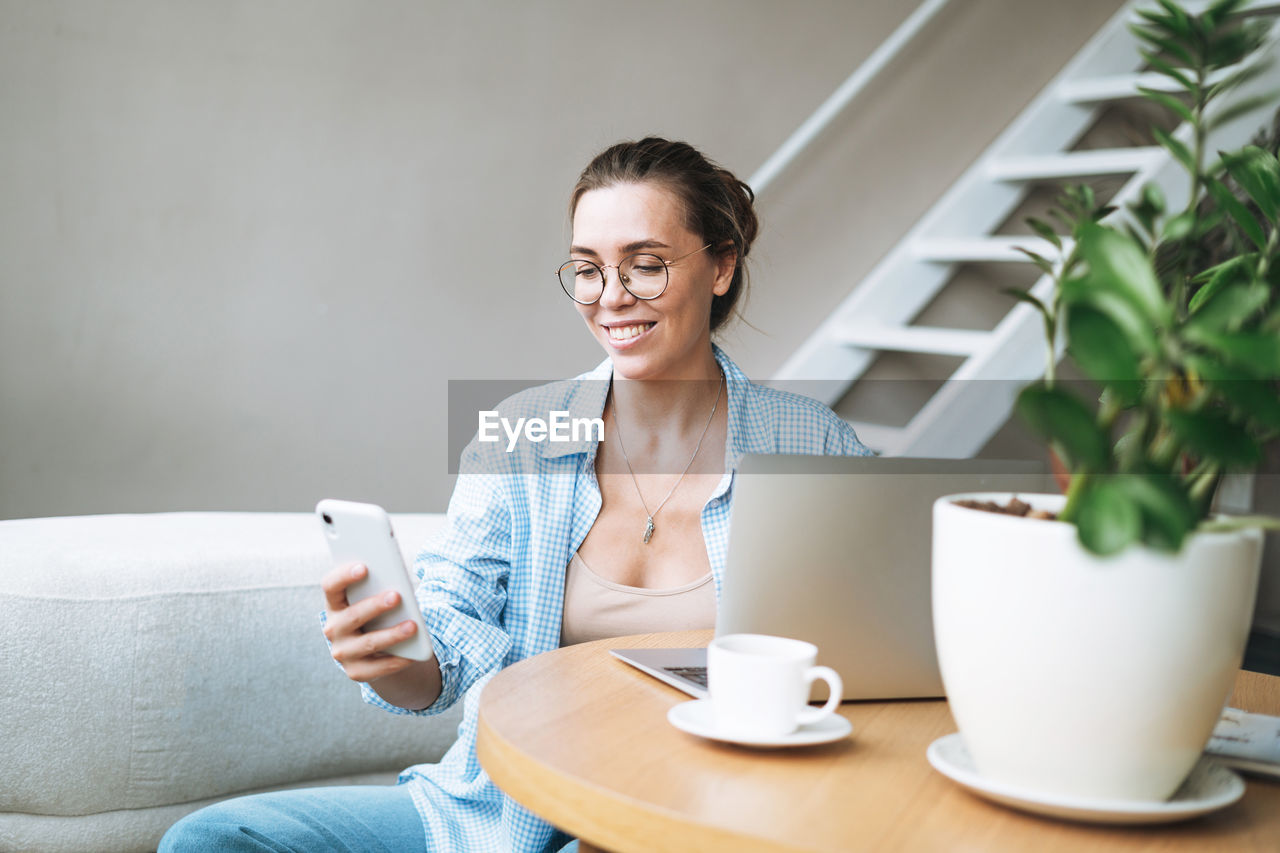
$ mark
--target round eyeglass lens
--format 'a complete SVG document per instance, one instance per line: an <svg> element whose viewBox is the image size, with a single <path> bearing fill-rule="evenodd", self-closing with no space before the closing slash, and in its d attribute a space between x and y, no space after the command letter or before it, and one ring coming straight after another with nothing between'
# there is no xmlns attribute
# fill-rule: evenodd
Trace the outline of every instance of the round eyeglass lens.
<svg viewBox="0 0 1280 853"><path fill-rule="evenodd" d="M596 264L585 260L570 260L560 267L558 275L562 287L566 294L578 302L588 304L595 302L603 293L603 273Z"/></svg>
<svg viewBox="0 0 1280 853"><path fill-rule="evenodd" d="M625 286L633 295L641 299L654 299L665 290L668 279L667 266L661 258L651 254L641 253L626 258L620 265L622 279Z"/></svg>

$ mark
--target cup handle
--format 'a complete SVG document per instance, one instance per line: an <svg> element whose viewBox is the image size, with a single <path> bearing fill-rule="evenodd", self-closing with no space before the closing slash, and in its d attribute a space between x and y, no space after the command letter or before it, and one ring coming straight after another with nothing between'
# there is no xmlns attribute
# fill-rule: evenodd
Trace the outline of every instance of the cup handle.
<svg viewBox="0 0 1280 853"><path fill-rule="evenodd" d="M825 680L830 689L830 695L825 705L820 708L805 708L799 713L797 720L799 725L809 725L817 722L834 713L841 703L843 694L843 683L838 673L829 667L823 666L814 666L805 671L806 688L819 679Z"/></svg>

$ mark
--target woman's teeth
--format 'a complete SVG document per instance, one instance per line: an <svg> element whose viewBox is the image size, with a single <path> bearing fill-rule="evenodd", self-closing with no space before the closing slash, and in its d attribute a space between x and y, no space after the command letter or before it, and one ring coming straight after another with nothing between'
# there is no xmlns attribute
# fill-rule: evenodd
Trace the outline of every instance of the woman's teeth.
<svg viewBox="0 0 1280 853"><path fill-rule="evenodd" d="M610 338L614 340L625 340L639 335L646 331L654 325L654 322L634 325L615 327L607 327Z"/></svg>

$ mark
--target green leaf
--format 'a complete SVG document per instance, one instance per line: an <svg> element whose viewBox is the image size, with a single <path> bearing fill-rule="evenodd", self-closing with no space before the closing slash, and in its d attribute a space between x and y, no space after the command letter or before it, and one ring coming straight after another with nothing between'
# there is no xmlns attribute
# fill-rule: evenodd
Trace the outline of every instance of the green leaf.
<svg viewBox="0 0 1280 853"><path fill-rule="evenodd" d="M1033 385L1024 389L1017 398L1016 407L1019 414L1032 429L1061 448L1071 468L1099 469L1105 467L1110 455L1109 438L1096 422L1092 410L1078 398L1059 388L1048 388L1042 385Z"/></svg>
<svg viewBox="0 0 1280 853"><path fill-rule="evenodd" d="M1203 12L1203 18L1212 28L1221 23L1224 19L1233 14L1242 6L1245 0L1217 0Z"/></svg>
<svg viewBox="0 0 1280 853"><path fill-rule="evenodd" d="M1123 330L1105 314L1087 305L1071 307L1067 315L1068 351L1086 374L1112 388L1121 401L1130 405L1138 401L1141 393L1139 362Z"/></svg>
<svg viewBox="0 0 1280 853"><path fill-rule="evenodd" d="M1265 35L1265 26L1261 28L1254 25L1248 25L1216 34L1210 41L1205 56L1209 69L1218 69L1239 63L1256 50L1263 42Z"/></svg>
<svg viewBox="0 0 1280 853"><path fill-rule="evenodd" d="M1133 224L1126 222L1123 226L1126 234L1137 243L1146 246L1151 238L1138 230Z"/></svg>
<svg viewBox="0 0 1280 853"><path fill-rule="evenodd" d="M1163 191L1158 184L1152 182L1148 182L1143 185L1141 192L1141 196L1143 203L1151 207L1157 214L1163 213L1166 208L1167 202Z"/></svg>
<svg viewBox="0 0 1280 853"><path fill-rule="evenodd" d="M1014 247L1016 251L1020 252L1025 255L1043 272L1050 275L1054 274L1054 265L1052 261L1039 254L1021 247Z"/></svg>
<svg viewBox="0 0 1280 853"><path fill-rule="evenodd" d="M1252 283L1235 283L1221 287L1203 300L1193 300L1191 311L1193 312L1187 326L1212 332L1217 331L1235 332L1262 309L1270 300L1270 290L1263 285ZM1206 285L1196 296L1209 289Z"/></svg>
<svg viewBox="0 0 1280 853"><path fill-rule="evenodd" d="M1185 331L1187 339L1200 344L1222 356L1226 361L1247 371L1253 376L1266 379L1280 378L1280 336L1263 332L1239 332L1231 333L1207 330L1190 325Z"/></svg>
<svg viewBox="0 0 1280 853"><path fill-rule="evenodd" d="M1117 489L1128 495L1141 508L1144 525L1143 538L1148 545L1176 552L1180 548L1186 536L1196 525L1198 517L1184 486L1178 479L1167 474L1153 473L1118 475L1111 479Z"/></svg>
<svg viewBox="0 0 1280 853"><path fill-rule="evenodd" d="M1061 224L1066 232L1074 235L1078 226L1078 223L1069 218L1067 214L1055 208L1048 211L1049 216Z"/></svg>
<svg viewBox="0 0 1280 853"><path fill-rule="evenodd" d="M1207 269L1203 270L1194 276L1191 281L1198 283L1203 283L1221 275L1224 271L1239 265L1243 262L1247 261L1250 263L1255 262L1257 257L1256 253L1251 253L1246 255L1238 255Z"/></svg>
<svg viewBox="0 0 1280 853"><path fill-rule="evenodd" d="M1089 266L1087 290L1114 293L1130 303L1152 326L1166 327L1171 319L1171 313L1150 260L1144 248L1130 237L1116 230L1091 222L1082 228L1077 248Z"/></svg>
<svg viewBox="0 0 1280 853"><path fill-rule="evenodd" d="M1188 313L1194 315L1210 299L1228 285L1240 281L1247 281L1249 277L1249 270L1256 261L1256 254L1251 254L1234 257L1203 272L1194 278L1194 282L1208 281L1205 285L1195 292L1188 306Z"/></svg>
<svg viewBox="0 0 1280 853"><path fill-rule="evenodd" d="M1215 178L1208 178L1206 186L1209 192L1221 208L1225 210L1250 240L1260 249L1264 248L1266 244L1266 237L1263 229L1255 217L1239 199L1220 181Z"/></svg>
<svg viewBox="0 0 1280 853"><path fill-rule="evenodd" d="M1258 207L1268 221L1275 222L1280 204L1280 165L1275 156L1258 146L1247 146L1236 153L1220 153L1227 171L1246 192Z"/></svg>
<svg viewBox="0 0 1280 853"><path fill-rule="evenodd" d="M1205 94L1205 100L1206 104L1231 90L1239 87L1251 80L1260 76L1268 70L1271 64L1269 60L1251 62L1223 77L1210 86Z"/></svg>
<svg viewBox="0 0 1280 853"><path fill-rule="evenodd" d="M1142 56L1152 69L1165 76L1172 78L1181 85L1189 92L1194 93L1198 92L1199 88L1195 81L1188 77L1184 71L1176 68L1150 51L1141 51ZM1195 64L1184 51L1180 54L1174 54L1189 65ZM1169 45L1162 42L1161 47L1172 51Z"/></svg>
<svg viewBox="0 0 1280 853"><path fill-rule="evenodd" d="M1215 113L1207 124L1207 129L1212 131L1238 117L1258 109L1272 105L1280 94L1280 90L1274 90L1269 92L1241 100Z"/></svg>
<svg viewBox="0 0 1280 853"><path fill-rule="evenodd" d="M1001 292L1018 300L1033 305L1042 315L1046 321L1052 320L1048 309L1041 300L1026 290L1013 288L1009 288L1001 290Z"/></svg>
<svg viewBox="0 0 1280 853"><path fill-rule="evenodd" d="M1168 133L1159 128L1152 128L1153 137L1163 146L1191 173L1197 172L1194 156L1185 144L1173 137Z"/></svg>
<svg viewBox="0 0 1280 853"><path fill-rule="evenodd" d="M1171 18L1171 28L1180 35L1186 36L1191 34L1193 30L1193 23L1186 11L1171 0L1156 0L1164 8Z"/></svg>
<svg viewBox="0 0 1280 853"><path fill-rule="evenodd" d="M1060 237L1048 223L1034 217L1027 217L1026 222L1037 234L1061 251L1062 243Z"/></svg>
<svg viewBox="0 0 1280 853"><path fill-rule="evenodd" d="M1280 429L1280 392L1273 381L1253 378L1241 371L1222 364L1204 355L1192 354L1186 358L1186 365L1227 402L1238 415L1271 429Z"/></svg>
<svg viewBox="0 0 1280 853"><path fill-rule="evenodd" d="M1170 17L1148 9L1136 9L1135 12L1138 16L1155 25L1160 30L1167 30L1170 23ZM1137 25L1131 25L1131 29L1138 29ZM1151 30L1150 32L1154 33L1158 30Z"/></svg>
<svg viewBox="0 0 1280 853"><path fill-rule="evenodd" d="M1178 242L1190 234L1196 223L1195 211L1186 211L1170 219L1164 225L1160 238L1163 241Z"/></svg>
<svg viewBox="0 0 1280 853"><path fill-rule="evenodd" d="M1092 553L1101 556L1116 554L1140 538L1142 531L1142 514L1137 504L1108 478L1099 482L1090 481L1089 485L1080 497L1076 520L1078 537L1082 545Z"/></svg>
<svg viewBox="0 0 1280 853"><path fill-rule="evenodd" d="M1261 449L1245 427L1231 421L1222 412L1211 410L1196 412L1171 409L1164 413L1164 419L1179 439L1200 458L1217 461L1225 467L1236 468L1246 468L1258 464L1262 457Z"/></svg>
<svg viewBox="0 0 1280 853"><path fill-rule="evenodd" d="M1175 20L1171 15L1159 13L1153 9L1138 9L1134 12L1142 18L1154 26L1147 29L1153 34L1165 34L1173 32L1173 28L1176 24Z"/></svg>
<svg viewBox="0 0 1280 853"><path fill-rule="evenodd" d="M1124 331L1134 352L1141 356L1155 353L1160 345L1153 325L1129 300L1118 294L1092 286L1090 277L1086 277L1069 279L1063 282L1060 289L1060 298L1065 307L1088 305L1105 314Z"/></svg>
<svg viewBox="0 0 1280 853"><path fill-rule="evenodd" d="M1146 98L1178 115L1183 121L1194 122L1195 118L1190 108L1174 97L1166 93L1140 86L1137 90Z"/></svg>
<svg viewBox="0 0 1280 853"><path fill-rule="evenodd" d="M1129 203L1128 207L1133 216L1146 232L1148 236L1144 237L1140 235L1135 238L1144 244L1154 235L1157 220L1164 210L1165 202L1163 194L1154 183L1145 183L1137 201ZM1132 233L1137 229L1128 229Z"/></svg>
<svg viewBox="0 0 1280 853"><path fill-rule="evenodd" d="M1076 194L1081 213L1086 213L1093 210L1096 206L1096 198L1093 188L1087 184L1082 184L1077 187Z"/></svg>

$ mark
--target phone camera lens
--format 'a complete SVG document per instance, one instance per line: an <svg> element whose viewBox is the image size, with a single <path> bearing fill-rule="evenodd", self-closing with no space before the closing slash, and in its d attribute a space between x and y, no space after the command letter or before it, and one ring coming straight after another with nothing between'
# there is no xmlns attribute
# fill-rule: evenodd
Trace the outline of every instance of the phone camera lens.
<svg viewBox="0 0 1280 853"><path fill-rule="evenodd" d="M328 513L322 514L322 519L326 525L332 525L333 523L332 517Z"/></svg>

